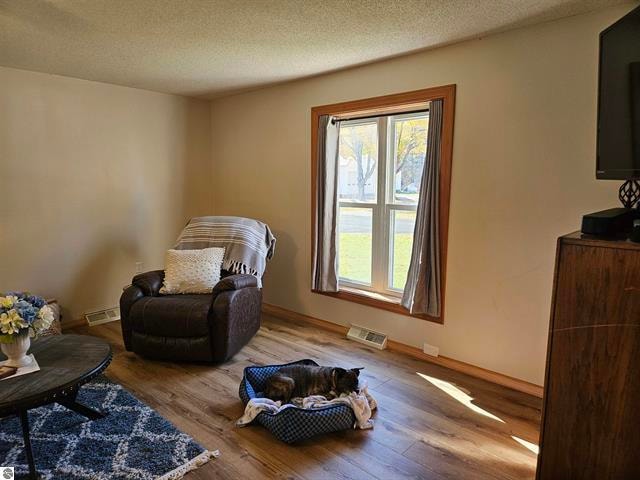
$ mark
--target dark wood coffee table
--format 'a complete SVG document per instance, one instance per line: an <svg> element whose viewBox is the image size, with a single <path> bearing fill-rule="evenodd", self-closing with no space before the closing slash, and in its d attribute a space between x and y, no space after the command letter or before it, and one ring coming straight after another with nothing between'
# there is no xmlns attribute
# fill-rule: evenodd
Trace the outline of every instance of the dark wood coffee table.
<svg viewBox="0 0 640 480"><path fill-rule="evenodd" d="M0 418L16 414L21 420L26 455L30 472L30 478L37 479L37 474L31 446L27 410L53 403L57 403L92 420L102 418L105 414L78 403L76 399L80 386L87 382L105 370L111 361L112 351L108 343L96 337L81 335L59 335L38 339L33 342L29 352L33 354L40 367L40 371L0 381ZM0 353L0 361L7 358Z"/></svg>

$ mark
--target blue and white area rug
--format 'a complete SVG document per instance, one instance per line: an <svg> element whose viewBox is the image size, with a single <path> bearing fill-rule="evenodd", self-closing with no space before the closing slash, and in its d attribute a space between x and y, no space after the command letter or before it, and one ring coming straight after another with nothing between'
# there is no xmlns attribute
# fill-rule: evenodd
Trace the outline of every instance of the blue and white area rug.
<svg viewBox="0 0 640 480"><path fill-rule="evenodd" d="M31 440L38 473L43 480L95 480L175 480L181 478L188 472L201 466L218 453L207 451L190 436L180 431L151 408L141 402L121 386L110 381L105 377L101 376L81 388L78 398L78 402L107 413L106 417L93 422L57 404L50 405L29 411ZM24 478L28 472L20 423L18 417L9 417L0 420L0 466L15 466L17 478Z"/></svg>

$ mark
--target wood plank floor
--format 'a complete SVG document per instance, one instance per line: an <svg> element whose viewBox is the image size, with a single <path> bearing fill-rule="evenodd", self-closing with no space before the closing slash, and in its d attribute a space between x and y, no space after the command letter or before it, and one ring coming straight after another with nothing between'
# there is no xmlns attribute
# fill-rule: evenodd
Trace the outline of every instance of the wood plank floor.
<svg viewBox="0 0 640 480"><path fill-rule="evenodd" d="M187 476L187 480L222 479L408 479L529 479L534 477L536 457L526 442L537 445L541 403L539 399L396 353L375 350L311 326L264 316L262 328L253 340L228 363L217 366L150 361L124 350L119 323L73 329L75 333L85 333L105 338L114 346L114 360L106 373L210 450L219 449L222 455ZM234 424L244 411L237 393L243 370L246 365L284 363L309 357L321 364L365 368L362 375L379 404L374 430L362 431L354 430L324 436L293 447L273 439L260 425L237 429Z"/></svg>

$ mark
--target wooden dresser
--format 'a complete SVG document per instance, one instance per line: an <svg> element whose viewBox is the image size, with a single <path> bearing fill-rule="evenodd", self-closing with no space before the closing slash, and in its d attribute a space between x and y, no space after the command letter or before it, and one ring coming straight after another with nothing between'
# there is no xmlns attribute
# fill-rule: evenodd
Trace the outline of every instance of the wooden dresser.
<svg viewBox="0 0 640 480"><path fill-rule="evenodd" d="M607 241L574 233L558 239L548 350L540 446L537 480L640 479L640 245L626 240Z"/></svg>

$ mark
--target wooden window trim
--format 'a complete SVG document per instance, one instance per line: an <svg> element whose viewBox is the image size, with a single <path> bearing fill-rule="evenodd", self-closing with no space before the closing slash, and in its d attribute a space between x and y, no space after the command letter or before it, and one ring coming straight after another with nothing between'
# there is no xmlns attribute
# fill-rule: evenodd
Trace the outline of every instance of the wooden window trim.
<svg viewBox="0 0 640 480"><path fill-rule="evenodd" d="M317 153L319 117L323 115L344 116L374 112L384 113L389 110L421 104L438 99L443 99L443 126L441 148L440 177L439 191L440 211L441 282L442 308L440 318L426 315L411 315L408 310L395 301L373 298L367 294L348 289L344 289L337 292L322 292L311 290L316 293L389 311L442 324L445 317L445 300L447 255L452 157L456 85L447 85L437 87L352 101L313 107L311 111L311 211L312 225L311 248L312 255L311 264L313 264L315 230L317 225L316 210L317 176Z"/></svg>

